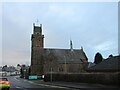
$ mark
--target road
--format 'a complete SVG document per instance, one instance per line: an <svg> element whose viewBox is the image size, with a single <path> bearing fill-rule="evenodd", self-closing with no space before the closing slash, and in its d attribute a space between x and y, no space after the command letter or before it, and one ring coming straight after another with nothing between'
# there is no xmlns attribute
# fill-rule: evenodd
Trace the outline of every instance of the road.
<svg viewBox="0 0 120 90"><path fill-rule="evenodd" d="M119 87L113 86L102 85L96 84L92 84L78 83L80 84L76 83L77 84L73 83L64 82L60 83L62 82L57 82L53 83L53 81L51 84L47 84L46 82L44 83L38 80L37 81L35 80L31 81L31 80L22 79L18 77L14 76L10 76L8 77L7 77L10 82L11 82L11 86L10 90L120 90L120 89L117 88ZM74 87L76 88L73 88Z"/></svg>
<svg viewBox="0 0 120 90"><path fill-rule="evenodd" d="M8 79L11 83L11 85L10 90L70 90L70 89L62 87L57 86L53 86L42 84L33 83L33 82L28 80L22 79L18 79L14 76L9 76L11 77L7 77Z"/></svg>

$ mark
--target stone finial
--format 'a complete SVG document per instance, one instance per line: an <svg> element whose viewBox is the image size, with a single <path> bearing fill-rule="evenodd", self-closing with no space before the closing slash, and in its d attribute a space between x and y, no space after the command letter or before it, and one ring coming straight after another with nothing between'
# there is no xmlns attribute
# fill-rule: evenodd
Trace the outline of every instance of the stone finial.
<svg viewBox="0 0 120 90"><path fill-rule="evenodd" d="M33 23L33 26L35 26L35 23Z"/></svg>
<svg viewBox="0 0 120 90"><path fill-rule="evenodd" d="M41 29L42 28L42 24L40 24Z"/></svg>
<svg viewBox="0 0 120 90"><path fill-rule="evenodd" d="M81 46L81 50L83 50L83 46Z"/></svg>

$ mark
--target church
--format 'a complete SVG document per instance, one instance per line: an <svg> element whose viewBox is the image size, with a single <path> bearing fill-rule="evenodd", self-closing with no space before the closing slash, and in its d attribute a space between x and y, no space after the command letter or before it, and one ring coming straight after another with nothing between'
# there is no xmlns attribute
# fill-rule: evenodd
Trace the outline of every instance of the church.
<svg viewBox="0 0 120 90"><path fill-rule="evenodd" d="M55 48L57 49L49 48L44 48L44 35L42 33L42 24L38 25L35 25L35 22L33 25L33 33L31 37L31 74L34 75L43 75L43 74L51 72L56 73L79 73L84 72L86 67L88 63L88 59L82 47L80 48L82 49L74 49L72 44L72 40L70 40L70 48L68 49L61 49ZM54 41L53 43L55 43Z"/></svg>

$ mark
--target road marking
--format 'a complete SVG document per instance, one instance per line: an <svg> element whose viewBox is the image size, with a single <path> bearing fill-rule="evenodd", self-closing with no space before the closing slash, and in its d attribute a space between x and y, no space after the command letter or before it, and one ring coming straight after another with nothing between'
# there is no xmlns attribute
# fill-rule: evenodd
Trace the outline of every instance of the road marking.
<svg viewBox="0 0 120 90"><path fill-rule="evenodd" d="M36 84L39 85L48 87L59 88L64 88L69 89L67 87L57 86L53 85L41 84Z"/></svg>
<svg viewBox="0 0 120 90"><path fill-rule="evenodd" d="M49 86L55 88L59 88L70 89L68 87L58 86Z"/></svg>
<svg viewBox="0 0 120 90"><path fill-rule="evenodd" d="M26 82L28 80L22 80Z"/></svg>
<svg viewBox="0 0 120 90"><path fill-rule="evenodd" d="M15 76L14 78L15 80L19 81L21 80L18 80Z"/></svg>
<svg viewBox="0 0 120 90"><path fill-rule="evenodd" d="M28 82L33 84L33 82L29 81Z"/></svg>
<svg viewBox="0 0 120 90"><path fill-rule="evenodd" d="M29 90L24 88L18 87L16 87L18 89L27 90Z"/></svg>
<svg viewBox="0 0 120 90"><path fill-rule="evenodd" d="M50 85L42 84L36 84L42 86L50 87Z"/></svg>
<svg viewBox="0 0 120 90"><path fill-rule="evenodd" d="M19 88L21 87L17 87L15 88Z"/></svg>

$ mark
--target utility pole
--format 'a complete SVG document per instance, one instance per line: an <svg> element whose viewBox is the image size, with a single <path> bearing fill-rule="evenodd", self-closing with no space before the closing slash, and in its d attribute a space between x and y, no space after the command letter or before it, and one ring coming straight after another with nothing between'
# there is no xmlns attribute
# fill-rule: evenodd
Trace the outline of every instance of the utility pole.
<svg viewBox="0 0 120 90"><path fill-rule="evenodd" d="M52 68L51 66L51 71L50 80L52 83Z"/></svg>
<svg viewBox="0 0 120 90"><path fill-rule="evenodd" d="M65 74L67 72L66 61L66 57L64 55L65 61Z"/></svg>

